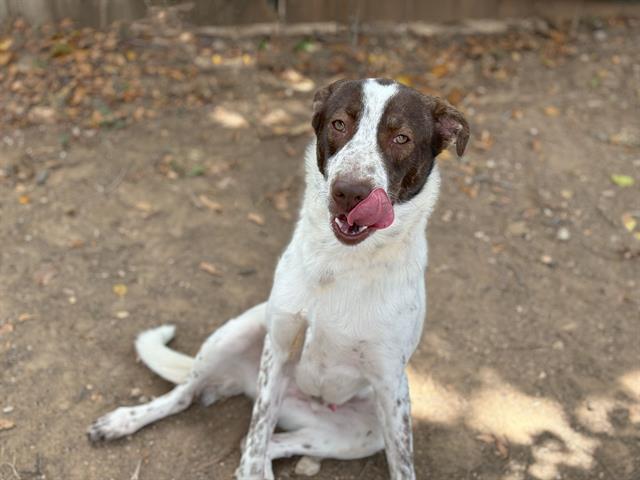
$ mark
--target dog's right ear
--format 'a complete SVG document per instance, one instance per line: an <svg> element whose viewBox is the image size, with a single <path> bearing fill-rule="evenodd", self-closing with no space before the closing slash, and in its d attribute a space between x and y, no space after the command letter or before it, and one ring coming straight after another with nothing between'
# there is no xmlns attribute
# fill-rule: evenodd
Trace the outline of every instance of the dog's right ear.
<svg viewBox="0 0 640 480"><path fill-rule="evenodd" d="M316 91L313 100L312 106L313 112L312 121L311 123L317 135L320 129L327 101L333 92L342 84L347 81L342 79L334 82Z"/></svg>
<svg viewBox="0 0 640 480"><path fill-rule="evenodd" d="M462 156L466 148L470 134L469 126L462 113L453 107L448 102L436 97L432 97L433 105L432 110L432 114L435 121L435 127L433 147L435 155L436 155L450 144L455 143L458 157Z"/></svg>

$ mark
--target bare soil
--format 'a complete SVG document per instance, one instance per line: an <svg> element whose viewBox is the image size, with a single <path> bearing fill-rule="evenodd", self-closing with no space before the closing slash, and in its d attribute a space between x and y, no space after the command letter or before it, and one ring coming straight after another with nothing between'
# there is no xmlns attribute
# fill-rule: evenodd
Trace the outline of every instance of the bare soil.
<svg viewBox="0 0 640 480"><path fill-rule="evenodd" d="M636 21L616 19L533 32L438 39L362 36L354 47L349 38L318 38L312 44L282 39L260 54L256 40L247 60L196 73L188 80L213 84L211 98L182 105L171 101L152 115L113 127L113 122L96 129L61 114L52 123L46 110L25 124L3 116L0 176L0 479L230 479L239 457L239 444L249 422L250 401L234 397L206 409L198 406L149 427L127 439L94 448L84 435L91 420L122 404L136 404L171 388L136 361L132 345L137 332L167 322L179 326L172 347L194 354L205 337L226 320L267 297L276 260L290 237L303 187L302 156L310 134L308 126L312 89L336 76L390 75L426 91L447 96L467 114L474 135L464 160L442 155L443 193L429 227L428 313L424 338L411 363L417 478L441 480L640 479L640 234L632 219L640 220L640 29ZM357 461L324 461L318 479L387 479L384 454ZM276 462L278 478L294 478L295 459ZM176 99L175 82L156 84L162 96ZM624 187L612 181L612 174L630 176L636 184ZM4 92L3 102L17 101L18 93Z"/></svg>

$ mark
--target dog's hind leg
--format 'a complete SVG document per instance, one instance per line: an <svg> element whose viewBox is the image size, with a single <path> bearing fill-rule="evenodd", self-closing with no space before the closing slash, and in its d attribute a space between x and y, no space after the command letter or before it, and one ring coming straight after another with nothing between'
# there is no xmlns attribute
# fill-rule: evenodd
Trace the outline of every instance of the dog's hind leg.
<svg viewBox="0 0 640 480"><path fill-rule="evenodd" d="M336 408L330 408L307 398L302 394L291 389L283 404L279 421L280 426L291 431L273 434L267 450L268 466L274 459L296 456L312 457L296 467L305 468L307 474L317 473L321 459L326 458L346 460L364 458L384 449L384 440L380 423L376 415L373 397L367 393Z"/></svg>
<svg viewBox="0 0 640 480"><path fill-rule="evenodd" d="M92 441L109 440L131 434L145 426L165 417L185 410L197 396L208 406L221 398L242 393L255 397L259 360L265 333L265 304L259 304L238 317L227 322L207 339L194 359L174 351L163 345L173 337L173 327L165 326L145 332L136 340L136 348L140 357L149 368L164 378L179 384L170 392L146 404L129 407L121 407L102 417L92 424L88 431L88 436Z"/></svg>
<svg viewBox="0 0 640 480"><path fill-rule="evenodd" d="M268 447L268 456L270 460L295 456L315 457L315 462L319 462L322 458L327 458L347 460L364 458L372 455L381 450L384 446L383 440L379 434L359 435L336 428L307 428L294 431L274 434Z"/></svg>

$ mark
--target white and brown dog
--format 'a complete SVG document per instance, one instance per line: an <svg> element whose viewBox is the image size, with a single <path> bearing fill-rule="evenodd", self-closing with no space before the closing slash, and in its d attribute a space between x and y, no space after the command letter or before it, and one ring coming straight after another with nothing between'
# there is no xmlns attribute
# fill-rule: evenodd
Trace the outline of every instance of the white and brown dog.
<svg viewBox="0 0 640 480"><path fill-rule="evenodd" d="M461 114L443 101L388 80L370 79L355 81L338 81L316 92L313 104L313 126L317 137L306 151L306 192L294 235L278 264L269 299L223 325L207 339L194 359L165 347L174 335L174 326L164 326L142 333L135 343L140 359L160 376L177 384L172 391L144 405L119 408L96 421L87 432L92 441L105 440L126 436L159 419L186 409L197 396L206 404L241 393L255 399L251 423L236 476L240 480L273 480L272 459L299 455L318 458L353 459L369 456L385 448L391 479L414 479L410 401L405 368L420 339L426 311L425 280L427 253L425 229L439 192L439 175L435 159L442 149L455 141L458 155L463 153L469 137L469 127ZM274 434L276 424L285 431Z"/></svg>

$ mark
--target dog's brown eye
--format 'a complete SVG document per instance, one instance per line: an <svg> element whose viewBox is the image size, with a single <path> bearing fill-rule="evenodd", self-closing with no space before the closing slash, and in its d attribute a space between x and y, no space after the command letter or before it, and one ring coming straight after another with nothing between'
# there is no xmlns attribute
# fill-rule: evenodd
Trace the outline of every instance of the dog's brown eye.
<svg viewBox="0 0 640 480"><path fill-rule="evenodd" d="M405 135L399 134L401 135L397 135L393 140L394 143L399 144L403 144L407 143L410 139Z"/></svg>
<svg viewBox="0 0 640 480"><path fill-rule="evenodd" d="M332 126L338 131L343 132L345 129L345 123L341 120L335 120L332 122Z"/></svg>

